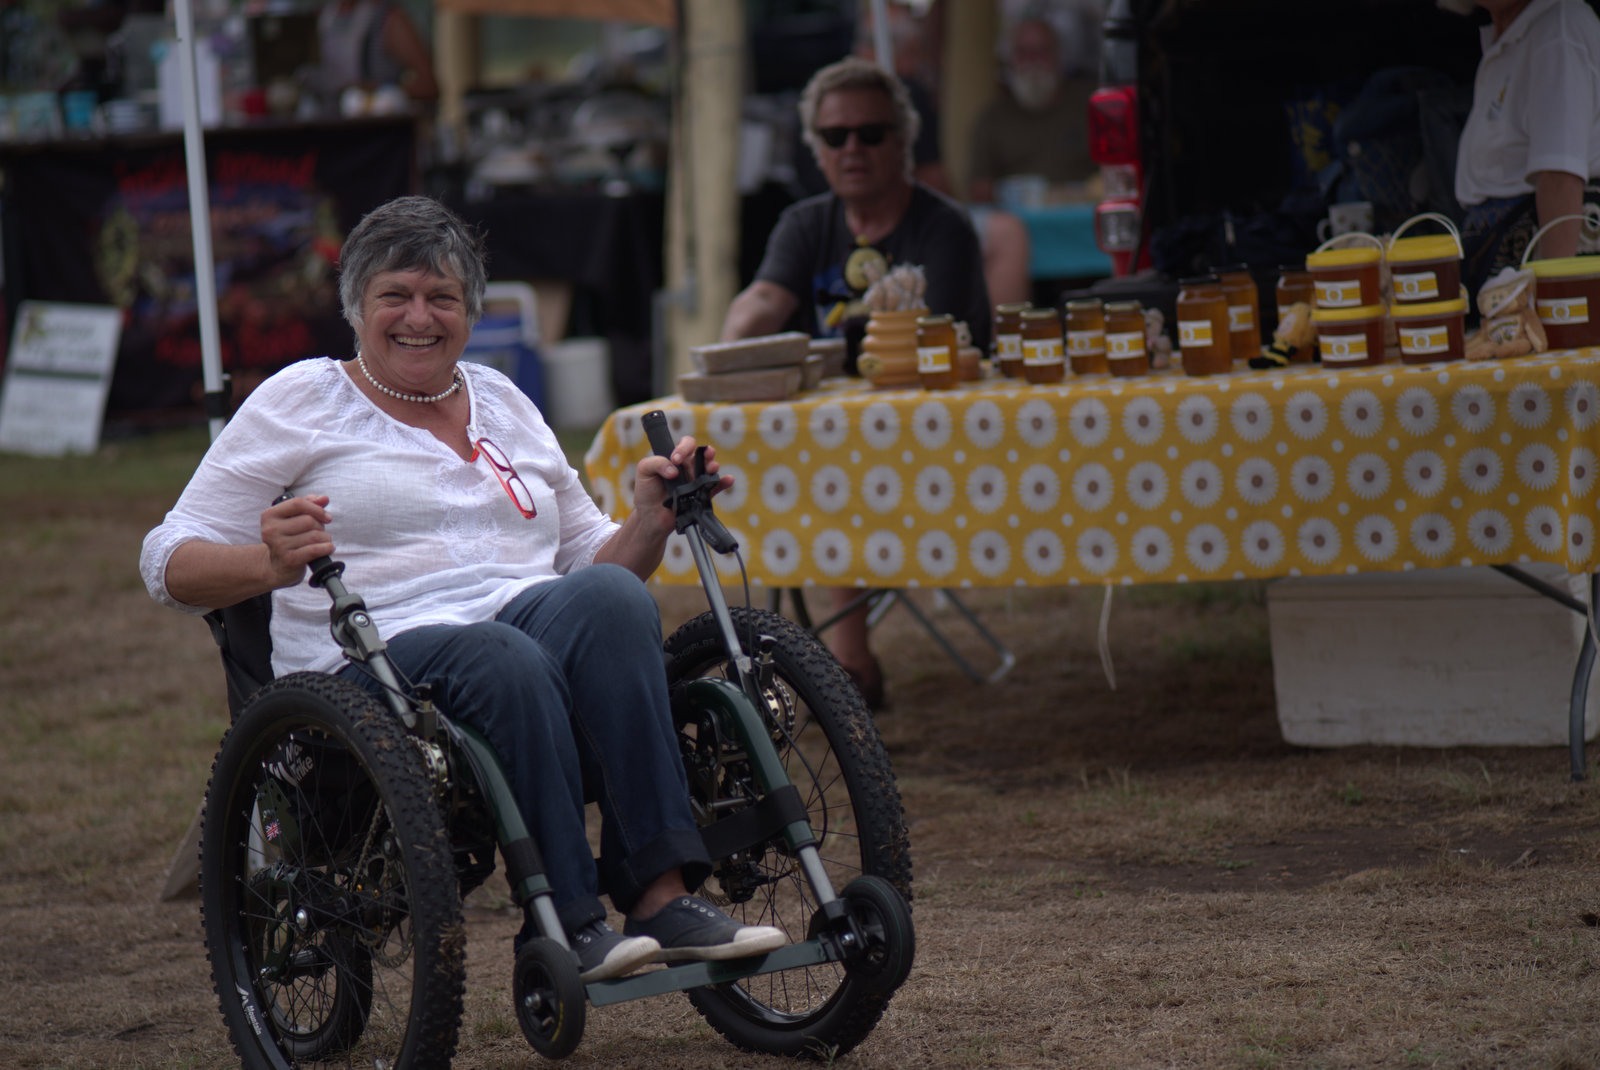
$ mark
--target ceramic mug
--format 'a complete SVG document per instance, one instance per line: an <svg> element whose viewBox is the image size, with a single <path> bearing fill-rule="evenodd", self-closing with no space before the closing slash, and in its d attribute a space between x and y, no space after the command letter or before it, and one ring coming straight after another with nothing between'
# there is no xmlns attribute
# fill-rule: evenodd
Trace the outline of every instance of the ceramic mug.
<svg viewBox="0 0 1600 1070"><path fill-rule="evenodd" d="M1328 216L1318 222L1317 229L1318 239L1325 242L1334 237L1354 232L1371 233L1374 221L1373 208L1371 202L1359 201L1337 203L1329 206Z"/></svg>

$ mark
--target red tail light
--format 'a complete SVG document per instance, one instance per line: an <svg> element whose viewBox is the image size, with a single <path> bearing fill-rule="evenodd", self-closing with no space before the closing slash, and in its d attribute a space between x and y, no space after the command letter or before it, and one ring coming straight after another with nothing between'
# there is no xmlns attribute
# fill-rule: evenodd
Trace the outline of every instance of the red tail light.
<svg viewBox="0 0 1600 1070"><path fill-rule="evenodd" d="M1137 90L1131 85L1098 88L1091 97L1088 109L1088 133L1091 158L1100 165L1138 165L1140 161L1138 123Z"/></svg>

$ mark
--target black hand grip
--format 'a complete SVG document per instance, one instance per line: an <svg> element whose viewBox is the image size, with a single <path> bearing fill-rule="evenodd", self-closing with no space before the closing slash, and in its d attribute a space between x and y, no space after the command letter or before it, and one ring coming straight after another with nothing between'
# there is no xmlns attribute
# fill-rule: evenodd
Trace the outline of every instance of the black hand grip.
<svg viewBox="0 0 1600 1070"><path fill-rule="evenodd" d="M657 455L670 458L674 445L668 425L668 421L664 412L658 409L649 411L642 416L641 423L652 451Z"/></svg>

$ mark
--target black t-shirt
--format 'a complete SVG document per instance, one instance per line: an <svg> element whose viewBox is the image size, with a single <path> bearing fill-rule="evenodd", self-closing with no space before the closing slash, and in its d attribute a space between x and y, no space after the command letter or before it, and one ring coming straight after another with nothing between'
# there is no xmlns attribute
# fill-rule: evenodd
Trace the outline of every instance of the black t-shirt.
<svg viewBox="0 0 1600 1070"><path fill-rule="evenodd" d="M991 313L984 275L981 246L968 214L958 203L922 185L915 186L905 215L890 234L870 246L885 256L889 269L904 264L922 266L926 280L925 302L932 313L947 313L968 323L975 347L988 351ZM797 296L800 306L785 329L801 330L815 337L839 334L836 310L862 296L845 278L846 259L860 247L846 224L844 205L829 192L797 202L784 211L772 233L755 278L777 284Z"/></svg>

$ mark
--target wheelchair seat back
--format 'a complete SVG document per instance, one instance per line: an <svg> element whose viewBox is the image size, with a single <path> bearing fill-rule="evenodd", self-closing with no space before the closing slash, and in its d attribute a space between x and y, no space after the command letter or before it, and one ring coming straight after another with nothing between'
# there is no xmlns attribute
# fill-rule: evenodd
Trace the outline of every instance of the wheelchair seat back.
<svg viewBox="0 0 1600 1070"><path fill-rule="evenodd" d="M205 619L219 648L224 668L230 717L236 719L251 695L274 678L271 662L272 648L270 633L272 602L270 594L263 594L228 607L208 612Z"/></svg>

